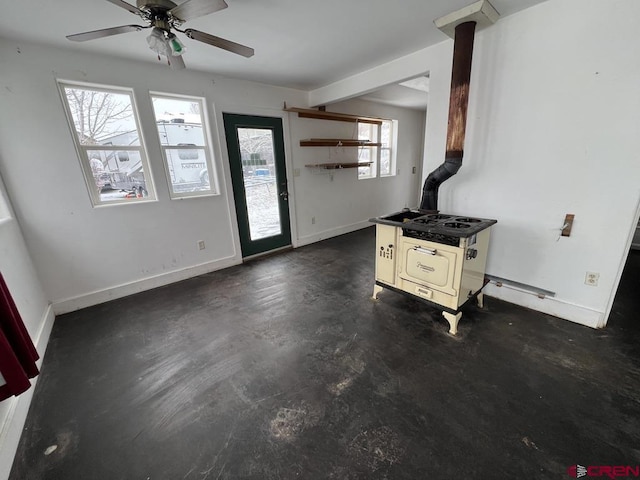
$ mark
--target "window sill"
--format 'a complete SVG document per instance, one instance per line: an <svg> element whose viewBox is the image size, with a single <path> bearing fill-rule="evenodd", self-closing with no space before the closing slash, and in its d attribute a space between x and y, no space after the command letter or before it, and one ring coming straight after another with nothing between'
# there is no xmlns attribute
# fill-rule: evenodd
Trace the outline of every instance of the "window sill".
<svg viewBox="0 0 640 480"><path fill-rule="evenodd" d="M205 197L215 197L220 196L220 193L205 193L207 194L192 195L180 196L170 197L172 201L173 200L184 200L201 198Z"/></svg>
<svg viewBox="0 0 640 480"><path fill-rule="evenodd" d="M114 207L126 205L145 204L158 202L158 199L153 198L155 199L136 200L132 202L122 201L117 201L106 203L94 204L92 208L101 208Z"/></svg>

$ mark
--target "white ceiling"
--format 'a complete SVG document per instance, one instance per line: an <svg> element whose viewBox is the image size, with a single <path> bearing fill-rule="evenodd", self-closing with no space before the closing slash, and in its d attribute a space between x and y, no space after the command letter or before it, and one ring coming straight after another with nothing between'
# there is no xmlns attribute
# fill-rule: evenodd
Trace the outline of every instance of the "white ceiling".
<svg viewBox="0 0 640 480"><path fill-rule="evenodd" d="M469 4L473 0L227 0L229 8L188 22L182 27L201 30L255 48L255 56L247 59L181 36L187 48L184 58L188 68L271 84L308 90L320 87L442 41L448 38L433 25L433 20ZM80 43L68 41L65 35L115 26L140 23L140 18L105 0L0 0L3 5L0 21L0 36L19 41L28 41L90 52L102 53L156 63L157 58L148 47L145 39L148 34L146 30ZM493 4L503 17L537 4L545 0L491 0Z"/></svg>
<svg viewBox="0 0 640 480"><path fill-rule="evenodd" d="M358 98L363 100L400 107L421 110L426 110L428 102L428 95L427 91L422 91L399 84L397 85L389 85L374 91L368 93Z"/></svg>

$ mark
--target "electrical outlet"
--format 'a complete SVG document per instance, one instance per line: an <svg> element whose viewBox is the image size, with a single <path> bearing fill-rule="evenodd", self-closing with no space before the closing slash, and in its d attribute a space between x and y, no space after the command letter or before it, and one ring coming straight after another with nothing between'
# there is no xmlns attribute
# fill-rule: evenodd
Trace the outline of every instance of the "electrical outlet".
<svg viewBox="0 0 640 480"><path fill-rule="evenodd" d="M293 173L294 177L299 177L300 175L300 169L298 168L294 168Z"/></svg>
<svg viewBox="0 0 640 480"><path fill-rule="evenodd" d="M197 243L199 250L204 250L206 248L205 245L205 241L203 240L201 240Z"/></svg>
<svg viewBox="0 0 640 480"><path fill-rule="evenodd" d="M597 286L598 284L599 277L599 273L593 272L587 272L586 275L585 280L585 284L591 286Z"/></svg>
<svg viewBox="0 0 640 480"><path fill-rule="evenodd" d="M315 224L315 217L312 217L311 219L311 223L312 225Z"/></svg>

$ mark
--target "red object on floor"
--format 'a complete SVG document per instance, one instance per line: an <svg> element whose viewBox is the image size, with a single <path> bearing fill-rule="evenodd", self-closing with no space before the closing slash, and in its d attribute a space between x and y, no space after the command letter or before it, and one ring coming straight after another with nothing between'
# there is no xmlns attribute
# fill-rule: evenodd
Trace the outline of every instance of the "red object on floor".
<svg viewBox="0 0 640 480"><path fill-rule="evenodd" d="M0 273L0 372L6 383L0 387L0 401L12 396L21 394L31 386L29 379L35 377L39 372L35 362L38 360L39 356L26 329L2 275Z"/></svg>

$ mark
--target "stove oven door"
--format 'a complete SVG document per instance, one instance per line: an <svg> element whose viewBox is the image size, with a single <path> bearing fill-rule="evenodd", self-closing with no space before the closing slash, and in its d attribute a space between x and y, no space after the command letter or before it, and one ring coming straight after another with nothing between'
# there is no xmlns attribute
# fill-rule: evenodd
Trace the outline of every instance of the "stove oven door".
<svg viewBox="0 0 640 480"><path fill-rule="evenodd" d="M462 249L446 245L426 241L403 237L401 243L399 269L399 276L408 281L454 296L458 294L455 275L459 275L462 259L461 255Z"/></svg>

